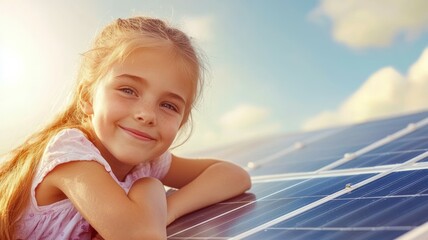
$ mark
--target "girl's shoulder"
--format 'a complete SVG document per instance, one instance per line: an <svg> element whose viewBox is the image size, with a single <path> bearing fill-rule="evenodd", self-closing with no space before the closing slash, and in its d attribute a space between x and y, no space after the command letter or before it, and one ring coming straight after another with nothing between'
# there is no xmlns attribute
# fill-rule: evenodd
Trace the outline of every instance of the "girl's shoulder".
<svg viewBox="0 0 428 240"><path fill-rule="evenodd" d="M36 174L35 184L38 184L38 181L42 181L45 176L57 166L61 164L73 161L95 161L103 165L108 172L111 172L111 168L107 162L102 156L100 152L96 147L86 136L82 131L73 128L73 129L63 129L50 139L45 149L38 167Z"/></svg>
<svg viewBox="0 0 428 240"><path fill-rule="evenodd" d="M64 129L58 132L55 136L51 138L47 145L45 150L44 155L50 154L61 153L75 153L92 152L97 154L101 154L100 153L93 143L89 140L83 132L78 129L73 128L69 129Z"/></svg>
<svg viewBox="0 0 428 240"><path fill-rule="evenodd" d="M100 151L96 147L86 136L82 131L72 128L74 129L66 129L62 130L55 135L48 143L43 154L42 158L42 162L60 161L75 160L94 160L101 161L104 166L105 160L101 155Z"/></svg>

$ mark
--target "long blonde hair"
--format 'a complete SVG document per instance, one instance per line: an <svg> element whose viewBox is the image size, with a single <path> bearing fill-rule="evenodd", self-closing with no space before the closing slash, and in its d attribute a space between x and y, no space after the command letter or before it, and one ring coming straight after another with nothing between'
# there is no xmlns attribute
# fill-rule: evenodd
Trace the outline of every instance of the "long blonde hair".
<svg viewBox="0 0 428 240"><path fill-rule="evenodd" d="M94 140L89 122L89 118L84 112L83 106L85 102L90 102L96 84L107 72L114 62L122 61L132 52L136 49L144 48L167 47L172 49L180 61L176 62L181 66L193 83L193 94L188 104L182 126L188 122L193 106L201 91L203 66L200 56L196 51L190 40L184 33L177 29L169 26L161 20L144 17L135 17L127 19L119 19L108 25L104 29L95 40L91 49L82 55L82 60L77 79L77 84L68 107L41 130L32 135L22 144L10 153L9 158L0 165L0 239L7 240L14 239L16 227L21 215L29 203L30 193L33 177L48 141L60 131L67 128L77 128L84 132L90 140Z"/></svg>

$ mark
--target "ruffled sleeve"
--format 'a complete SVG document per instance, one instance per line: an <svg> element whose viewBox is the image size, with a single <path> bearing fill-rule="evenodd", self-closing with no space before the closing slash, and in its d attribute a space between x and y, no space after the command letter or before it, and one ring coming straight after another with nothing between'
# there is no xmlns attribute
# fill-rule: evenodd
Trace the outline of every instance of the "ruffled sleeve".
<svg viewBox="0 0 428 240"><path fill-rule="evenodd" d="M108 163L101 155L97 148L86 137L79 129L66 129L61 131L54 137L50 140L44 152L33 182L31 192L31 198L35 206L37 207L35 196L35 190L39 184L43 181L44 177L56 167L61 164L62 164L74 161L95 161L99 163L112 175L112 171Z"/></svg>

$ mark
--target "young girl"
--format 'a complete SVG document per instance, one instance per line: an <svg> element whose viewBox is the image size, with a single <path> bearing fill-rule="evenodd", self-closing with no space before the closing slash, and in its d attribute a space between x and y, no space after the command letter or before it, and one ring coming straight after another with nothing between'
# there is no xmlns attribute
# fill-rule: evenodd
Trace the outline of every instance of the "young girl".
<svg viewBox="0 0 428 240"><path fill-rule="evenodd" d="M200 91L202 70L201 63L188 37L179 30L169 27L161 20L141 17L119 19L106 27L97 38L92 49L84 54L77 85L70 105L49 124L12 152L9 159L0 166L0 239L90 239L96 236L106 239L166 239L166 226L185 214L242 193L251 187L249 175L237 165L217 160L201 159L195 160L178 157L168 151L177 134L189 120L191 110ZM179 189L166 197L164 185Z"/></svg>

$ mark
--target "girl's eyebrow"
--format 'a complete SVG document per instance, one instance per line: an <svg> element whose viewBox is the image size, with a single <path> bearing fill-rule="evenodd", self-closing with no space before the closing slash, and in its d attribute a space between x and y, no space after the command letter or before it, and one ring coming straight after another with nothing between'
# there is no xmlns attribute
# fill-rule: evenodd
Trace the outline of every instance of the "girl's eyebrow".
<svg viewBox="0 0 428 240"><path fill-rule="evenodd" d="M130 78L132 80L145 83L147 82L147 80L141 77L133 75L127 74L120 74L122 75L118 75L117 77L122 78Z"/></svg>
<svg viewBox="0 0 428 240"><path fill-rule="evenodd" d="M116 77L123 78L128 78L134 81L140 82L145 84L147 81L146 79L141 77L129 74L122 74ZM168 96L177 100L181 102L185 105L186 103L185 99L178 94L172 92L168 92L167 95Z"/></svg>

